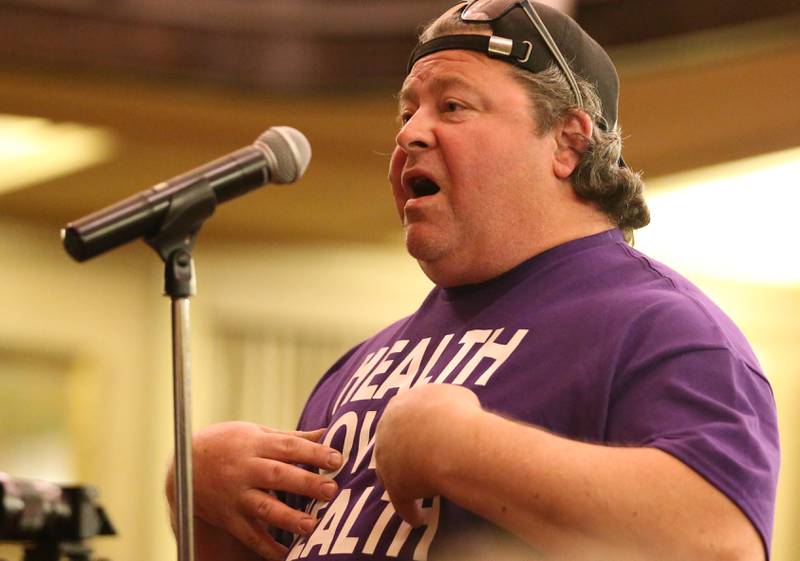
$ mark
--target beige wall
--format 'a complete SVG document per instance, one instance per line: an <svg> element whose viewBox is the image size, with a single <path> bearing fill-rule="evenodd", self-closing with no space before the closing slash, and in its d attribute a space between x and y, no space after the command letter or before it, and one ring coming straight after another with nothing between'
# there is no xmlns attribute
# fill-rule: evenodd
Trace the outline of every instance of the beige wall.
<svg viewBox="0 0 800 561"><path fill-rule="evenodd" d="M175 558L162 496L162 478L172 450L172 404L169 303L162 295L162 267L155 254L143 246L128 247L85 264L74 264L61 249L57 232L0 219L0 348L65 357L71 391L62 398L68 402L70 435L76 461L76 477L99 487L102 501L117 527L120 537L95 541L96 550L114 560ZM215 372L214 339L218 325L238 324L295 325L340 332L349 346L374 329L411 312L431 285L402 253L340 247L204 247L196 253L199 295L192 300L192 350L194 426L199 427L217 419L213 418ZM295 419L283 419L282 425L291 426ZM312 380L322 372L309 372ZM13 549L5 556L14 559Z"/></svg>
<svg viewBox="0 0 800 561"><path fill-rule="evenodd" d="M56 232L0 219L0 348L54 351L65 357L72 390L64 395L70 406L70 430L80 479L95 484L120 534L117 538L95 541L96 550L114 561L176 558L161 495L162 475L171 452L171 366L169 350L169 302L161 294L161 266L154 255L144 247L133 246L80 266L69 260L61 250ZM219 360L214 351L219 325L306 325L355 340L376 328L413 310L430 285L401 251L334 246L215 246L201 242L197 257L199 295L192 300L192 328L195 428L211 422ZM784 462L775 545L775 561L791 561L800 544L793 530L800 524L798 509L800 457L800 390L797 373L800 351L795 343L800 332L800 287L774 288L743 286L706 279L697 279L741 325L752 341L773 382L783 429ZM19 556L1 551L12 560Z"/></svg>
<svg viewBox="0 0 800 561"><path fill-rule="evenodd" d="M139 545L149 541L143 513L149 512L155 488L147 478L149 466L164 459L153 455L149 418L153 410L153 397L169 391L169 381L156 358L153 326L163 322L158 301L146 297L147 287L156 279L152 269L136 252L121 253L106 260L81 267L71 263L59 247L58 233L4 221L0 225L0 311L0 345L7 349L26 349L32 352L57 352L68 358L71 391L61 397L69 403L71 443L74 447L78 477L99 487L103 501L120 531L121 539L104 541L102 549L115 559L141 558Z"/></svg>

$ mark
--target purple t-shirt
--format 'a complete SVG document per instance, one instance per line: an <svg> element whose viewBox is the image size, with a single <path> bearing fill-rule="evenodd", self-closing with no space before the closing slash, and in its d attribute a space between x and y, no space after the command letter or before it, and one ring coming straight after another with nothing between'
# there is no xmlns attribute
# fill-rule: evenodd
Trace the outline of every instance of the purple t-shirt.
<svg viewBox="0 0 800 561"><path fill-rule="evenodd" d="M376 476L372 456L375 428L387 401L398 392L423 383L460 383L477 394L483 407L570 438L588 442L656 447L676 456L733 500L756 526L766 544L770 544L779 456L776 418L773 394L747 341L728 317L687 280L627 245L616 229L549 249L489 282L450 289L434 288L416 313L394 324L348 352L323 377L311 395L300 421L300 429L328 428L324 441L342 451L346 463L334 474L340 493L327 503L291 496L288 502L321 518L313 535L294 541L288 559L329 560L424 559L482 559L497 546L516 551L519 559L534 551L507 533L441 497L424 501L427 524L413 530L398 518Z"/></svg>

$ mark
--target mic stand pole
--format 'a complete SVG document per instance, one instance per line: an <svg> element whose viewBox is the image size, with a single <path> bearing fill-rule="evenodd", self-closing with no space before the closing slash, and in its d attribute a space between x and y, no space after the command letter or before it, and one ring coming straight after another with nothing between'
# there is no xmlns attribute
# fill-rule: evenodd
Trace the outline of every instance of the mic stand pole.
<svg viewBox="0 0 800 561"><path fill-rule="evenodd" d="M191 425L190 315L189 298L196 293L196 281L194 273L194 263L191 253L200 228L205 220L213 214L217 200L208 180L200 178L197 189L187 189L174 197L159 232L146 241L159 255L164 262L165 295L170 297L172 306L173 402L174 407L175 493L177 510L176 533L179 561L194 561L193 503Z"/></svg>

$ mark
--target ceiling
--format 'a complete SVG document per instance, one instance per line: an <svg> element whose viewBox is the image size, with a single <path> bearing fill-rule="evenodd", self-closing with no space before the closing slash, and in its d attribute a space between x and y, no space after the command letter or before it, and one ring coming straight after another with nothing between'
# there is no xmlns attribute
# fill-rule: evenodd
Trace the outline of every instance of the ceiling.
<svg viewBox="0 0 800 561"><path fill-rule="evenodd" d="M165 2L161 0L5 0L0 3L0 21L5 22L0 44L0 56L13 60L28 60L42 63L174 77L184 77L292 91L313 89L395 86L413 43L418 26L452 5L454 0L198 0L187 2ZM633 43L800 13L797 0L760 0L756 2L733 2L726 0L544 0L563 9L570 9L590 34L606 47Z"/></svg>
<svg viewBox="0 0 800 561"><path fill-rule="evenodd" d="M204 0L181 5L153 0L105 1L30 0L0 3L0 20L5 23L0 39L0 113L42 116L58 122L78 122L109 129L117 139L114 155L105 162L77 173L0 195L0 215L46 224L56 231L62 224L252 142L266 127L286 124L305 132L315 153L306 176L295 186L265 188L222 206L204 229L203 237L215 239L386 241L396 236L397 227L385 176L396 127L393 91L399 84L415 26L451 3L431 0L290 0L273 2ZM649 177L800 145L800 42L796 32L800 19L798 3L776 0L749 3L624 0L584 0L576 5L576 18L611 50L622 78L621 120L626 136L626 161Z"/></svg>

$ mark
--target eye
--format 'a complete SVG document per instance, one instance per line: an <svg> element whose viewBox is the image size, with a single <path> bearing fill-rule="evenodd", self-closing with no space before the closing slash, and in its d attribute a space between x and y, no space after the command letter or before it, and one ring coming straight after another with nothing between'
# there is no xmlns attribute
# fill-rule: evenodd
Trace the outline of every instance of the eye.
<svg viewBox="0 0 800 561"><path fill-rule="evenodd" d="M415 112L415 108L407 106L405 107L401 107L398 114L397 118L397 122L402 126L403 126L409 122L413 116Z"/></svg>
<svg viewBox="0 0 800 561"><path fill-rule="evenodd" d="M452 100L446 100L443 105L444 112L456 112L462 110L466 108L462 103Z"/></svg>

